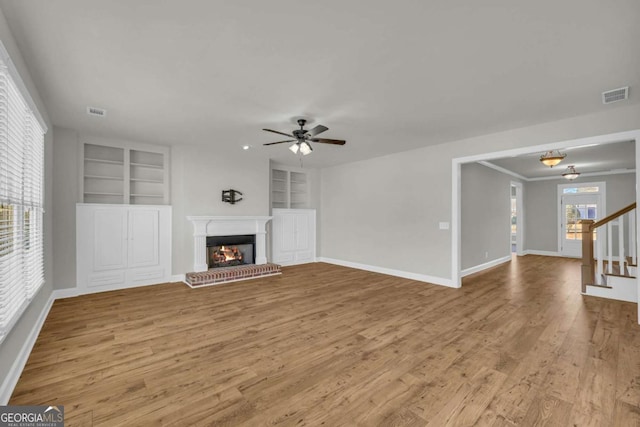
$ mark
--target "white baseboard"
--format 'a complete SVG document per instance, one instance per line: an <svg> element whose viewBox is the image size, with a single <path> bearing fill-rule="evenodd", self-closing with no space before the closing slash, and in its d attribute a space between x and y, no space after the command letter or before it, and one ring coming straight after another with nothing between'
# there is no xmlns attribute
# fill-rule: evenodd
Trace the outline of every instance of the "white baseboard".
<svg viewBox="0 0 640 427"><path fill-rule="evenodd" d="M456 288L459 287L453 284L451 279L444 278L403 271L353 262L323 257L318 257L317 261L363 270L409 279L443 286Z"/></svg>
<svg viewBox="0 0 640 427"><path fill-rule="evenodd" d="M185 274L179 274L175 275L172 275L170 278L171 282L185 282Z"/></svg>
<svg viewBox="0 0 640 427"><path fill-rule="evenodd" d="M561 252L553 251L548 251L538 250L528 249L523 251L523 255L538 255L542 256L561 257L566 257L560 253Z"/></svg>
<svg viewBox="0 0 640 427"><path fill-rule="evenodd" d="M42 327L46 319L55 299L54 294L52 293L32 328L19 353L12 365L8 375L0 386L0 405L7 405L15 387L25 366Z"/></svg>
<svg viewBox="0 0 640 427"><path fill-rule="evenodd" d="M82 295L81 294L77 288L65 288L61 289L54 289L53 294L54 299L60 299L76 297L80 295Z"/></svg>
<svg viewBox="0 0 640 427"><path fill-rule="evenodd" d="M482 264L462 270L461 273L461 277L465 277L471 274L485 270L499 265L507 262L511 261L511 254L506 256L502 257Z"/></svg>

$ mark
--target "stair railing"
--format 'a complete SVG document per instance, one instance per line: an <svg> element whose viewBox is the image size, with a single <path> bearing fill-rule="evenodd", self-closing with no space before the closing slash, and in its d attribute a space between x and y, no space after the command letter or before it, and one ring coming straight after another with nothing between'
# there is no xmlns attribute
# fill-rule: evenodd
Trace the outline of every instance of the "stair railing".
<svg viewBox="0 0 640 427"><path fill-rule="evenodd" d="M617 260L620 275L624 275L628 270L628 260L625 254L625 240L624 217L628 217L628 238L629 258L632 264L637 265L636 232L636 202L598 221L588 220L581 220L582 228L582 292L586 293L586 285L606 285L604 274L613 274L614 259ZM613 238L614 234L613 227L618 226L618 241L617 254L614 254ZM594 235L598 235L594 245ZM606 273L604 264L606 258Z"/></svg>

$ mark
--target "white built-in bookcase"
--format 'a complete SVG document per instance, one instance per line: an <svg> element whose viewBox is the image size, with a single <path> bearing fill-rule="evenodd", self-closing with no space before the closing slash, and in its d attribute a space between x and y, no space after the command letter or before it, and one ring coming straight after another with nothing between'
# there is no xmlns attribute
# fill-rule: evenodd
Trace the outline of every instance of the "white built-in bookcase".
<svg viewBox="0 0 640 427"><path fill-rule="evenodd" d="M306 171L280 166L274 166L271 170L271 208L298 209L308 208L310 204L309 176Z"/></svg>
<svg viewBox="0 0 640 427"><path fill-rule="evenodd" d="M110 142L89 140L80 142L80 200L85 203L118 204L149 205L165 205L170 203L169 190L169 147L141 144Z"/></svg>

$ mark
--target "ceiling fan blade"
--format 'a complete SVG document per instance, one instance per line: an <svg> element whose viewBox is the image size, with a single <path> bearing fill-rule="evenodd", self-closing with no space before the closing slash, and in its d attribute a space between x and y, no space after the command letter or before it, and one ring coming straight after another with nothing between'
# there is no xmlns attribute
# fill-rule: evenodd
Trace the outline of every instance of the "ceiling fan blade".
<svg viewBox="0 0 640 427"><path fill-rule="evenodd" d="M307 132L308 135L313 137L314 136L319 134L328 130L328 128L322 125L319 125L315 127Z"/></svg>
<svg viewBox="0 0 640 427"><path fill-rule="evenodd" d="M262 130L266 131L282 135L290 137L295 138L293 135L289 134L274 130L268 129L264 129Z"/></svg>
<svg viewBox="0 0 640 427"><path fill-rule="evenodd" d="M283 140L285 141L281 141L269 143L262 144L266 146L268 145L271 145L285 143L297 141L298 140Z"/></svg>
<svg viewBox="0 0 640 427"><path fill-rule="evenodd" d="M310 139L310 141L318 143L324 143L338 145L345 145L347 141L343 140L330 139L318 138L312 138L314 139Z"/></svg>

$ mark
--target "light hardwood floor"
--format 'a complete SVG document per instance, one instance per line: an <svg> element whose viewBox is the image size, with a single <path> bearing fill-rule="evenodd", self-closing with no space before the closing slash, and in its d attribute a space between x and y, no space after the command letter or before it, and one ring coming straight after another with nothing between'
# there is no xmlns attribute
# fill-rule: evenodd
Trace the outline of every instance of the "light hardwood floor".
<svg viewBox="0 0 640 427"><path fill-rule="evenodd" d="M482 425L627 426L640 425L640 331L634 304L580 296L580 261L557 258L528 256L465 279L460 290L320 263L286 268L283 275L192 290L181 284L169 284L84 296L55 302L11 400L11 404L64 404L68 425L132 426L145 425L235 425L411 426Z"/></svg>

